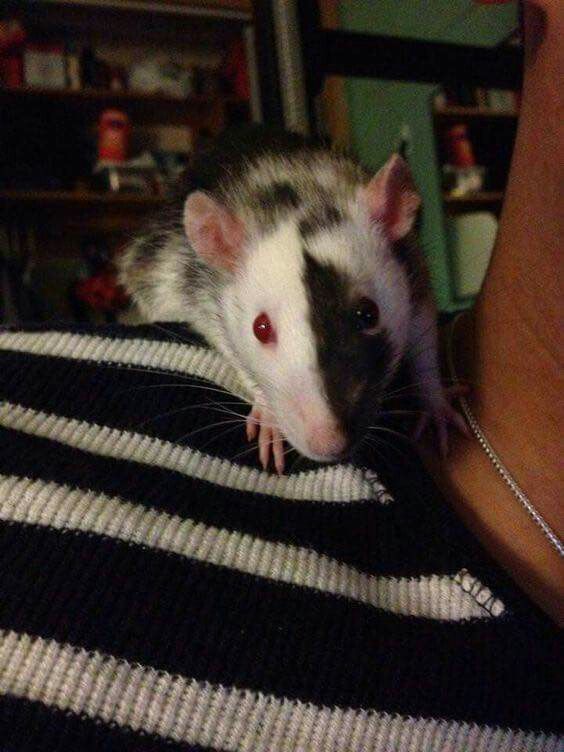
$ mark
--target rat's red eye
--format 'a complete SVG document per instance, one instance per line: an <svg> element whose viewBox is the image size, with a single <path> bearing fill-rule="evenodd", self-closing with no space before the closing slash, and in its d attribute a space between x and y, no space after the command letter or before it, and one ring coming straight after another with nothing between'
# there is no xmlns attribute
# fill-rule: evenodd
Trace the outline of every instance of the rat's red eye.
<svg viewBox="0 0 564 752"><path fill-rule="evenodd" d="M261 313L255 318L253 325L253 330L254 334L259 341L264 344L273 343L276 339L275 331L267 314L265 313Z"/></svg>
<svg viewBox="0 0 564 752"><path fill-rule="evenodd" d="M379 310L377 304L373 301L367 298L362 298L358 303L354 310L354 317L355 327L360 331L366 333L370 333L378 327L379 317Z"/></svg>

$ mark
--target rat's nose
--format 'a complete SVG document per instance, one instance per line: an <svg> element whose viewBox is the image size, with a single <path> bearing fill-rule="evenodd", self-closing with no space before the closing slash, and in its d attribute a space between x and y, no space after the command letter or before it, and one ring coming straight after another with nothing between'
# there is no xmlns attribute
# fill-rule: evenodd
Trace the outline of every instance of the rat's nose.
<svg viewBox="0 0 564 752"><path fill-rule="evenodd" d="M344 455L348 448L348 440L339 427L334 423L317 424L311 427L307 440L308 450L315 456L329 461L338 459Z"/></svg>

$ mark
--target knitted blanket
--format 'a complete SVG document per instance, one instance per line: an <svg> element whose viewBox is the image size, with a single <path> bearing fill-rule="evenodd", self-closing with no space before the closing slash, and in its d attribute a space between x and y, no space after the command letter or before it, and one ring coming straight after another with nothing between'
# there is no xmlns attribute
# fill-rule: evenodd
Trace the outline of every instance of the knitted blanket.
<svg viewBox="0 0 564 752"><path fill-rule="evenodd" d="M4 752L195 750L222 752L420 752L562 749L562 652L559 632L484 553L440 497L407 443L367 448L347 464L322 467L289 453L284 476L262 470L244 438L243 419L249 408L238 395L238 381L229 365L179 326L9 330L0 333L0 749Z"/></svg>

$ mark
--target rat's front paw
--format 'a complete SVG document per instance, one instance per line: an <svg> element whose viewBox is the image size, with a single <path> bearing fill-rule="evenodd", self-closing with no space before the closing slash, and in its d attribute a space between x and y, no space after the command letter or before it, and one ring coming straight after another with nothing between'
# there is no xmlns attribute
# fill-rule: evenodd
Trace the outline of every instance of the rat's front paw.
<svg viewBox="0 0 564 752"><path fill-rule="evenodd" d="M259 459L265 471L269 464L271 453L273 457L276 470L280 476L284 470L284 458L283 437L277 426L274 423L270 411L263 406L255 404L246 419L246 424L247 440L252 441L258 436Z"/></svg>
<svg viewBox="0 0 564 752"><path fill-rule="evenodd" d="M456 384L446 389L444 393L434 399L428 400L424 406L425 411L419 420L414 431L413 438L418 440L431 423L434 427L437 437L441 455L444 459L448 453L448 430L453 427L466 436L470 435L468 427L462 414L450 402L467 394L469 390L469 386L462 384Z"/></svg>

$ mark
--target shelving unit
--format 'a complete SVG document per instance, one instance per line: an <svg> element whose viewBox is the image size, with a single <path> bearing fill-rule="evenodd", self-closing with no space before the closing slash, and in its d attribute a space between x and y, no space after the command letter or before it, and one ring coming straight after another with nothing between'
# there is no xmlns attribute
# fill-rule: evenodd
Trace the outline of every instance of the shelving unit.
<svg viewBox="0 0 564 752"><path fill-rule="evenodd" d="M473 287L476 282L464 283L464 279L477 280L485 268L486 258L483 249L475 249L476 257L472 262L473 248L457 248L455 244L458 233L457 216L487 211L499 218L503 204L504 191L508 176L519 112L479 107L448 106L432 108L431 113L437 158L437 178L440 186L440 166L448 161L443 142L444 133L451 127L460 124L466 125L476 158L477 164L486 168L484 189L478 192L461 195L453 195L443 192L440 197L442 208L441 227L435 226L436 236L441 238L449 272L448 296L442 308L452 311L472 304L472 298L467 296L466 290ZM460 288L466 292L462 298L459 293Z"/></svg>
<svg viewBox="0 0 564 752"><path fill-rule="evenodd" d="M444 130L455 124L467 124L476 154L478 163L487 167L486 187L481 191L464 195L442 194L444 210L447 215L474 210L492 210L496 215L500 212L503 199L503 190L507 178L517 122L518 114L517 110L507 111L481 107L446 106L433 108L433 115L435 138L440 164L447 162L441 141Z"/></svg>
<svg viewBox="0 0 564 752"><path fill-rule="evenodd" d="M186 49L191 54L203 55L206 49L219 61L228 41L246 33L252 20L250 0L33 0L22 0L16 12L24 24L49 39L74 39L106 50L127 48L134 58L158 54L159 50ZM129 116L139 141L166 128L178 134L186 127L192 135L192 143L202 134L211 135L222 130L234 112L250 120L250 109L242 102L228 95L192 96L182 98L159 93L88 88L78 90L31 87L8 89L0 86L0 111L11 115L0 123L0 143L3 133L11 133L7 143L18 142L18 123L36 124L41 122L51 134L56 133L56 148L69 136L66 128L79 129L93 142L99 113L109 108L119 109ZM69 225L75 225L79 216L84 223L85 232L95 228L100 231L119 232L121 222L124 233L129 234L148 212L162 203L162 197L153 195L100 193L90 192L63 184L57 190L10 190L0 184L0 224L17 225L18 234L27 236L29 229L38 236L55 233L66 244Z"/></svg>
<svg viewBox="0 0 564 752"><path fill-rule="evenodd" d="M251 104L221 91L218 83L185 98L126 89L20 87L0 90L0 269L5 260L21 279L49 279L59 290L50 303L53 314L68 315L65 286L84 271L84 261L95 247L101 254L117 252L166 200L163 196L147 193L104 193L88 188L96 151L96 129L102 112L114 108L128 115L131 125L131 157L144 152L186 152L231 122L256 118L259 110L256 94ZM173 61L183 66L216 69L220 66L226 51L235 41L242 40L252 72L253 33L251 0L23 0L10 4L10 14L22 21L31 41L63 43L76 54L89 47L111 67L129 70L140 60Z"/></svg>

